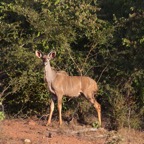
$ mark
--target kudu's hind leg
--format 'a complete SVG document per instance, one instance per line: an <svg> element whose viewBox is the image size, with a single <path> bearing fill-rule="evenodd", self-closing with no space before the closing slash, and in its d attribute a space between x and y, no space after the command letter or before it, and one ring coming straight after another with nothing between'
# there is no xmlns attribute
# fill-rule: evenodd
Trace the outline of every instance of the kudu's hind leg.
<svg viewBox="0 0 144 144"><path fill-rule="evenodd" d="M101 126L101 106L95 99L94 95L92 94L87 94L86 97L93 105L95 108L97 112L98 116L99 125Z"/></svg>
<svg viewBox="0 0 144 144"><path fill-rule="evenodd" d="M52 115L54 110L54 101L55 100L51 99L50 109L50 113L47 124L46 123L47 127L51 122Z"/></svg>
<svg viewBox="0 0 144 144"><path fill-rule="evenodd" d="M101 127L101 106L95 99L94 104L94 106L97 111L98 115L99 124Z"/></svg>

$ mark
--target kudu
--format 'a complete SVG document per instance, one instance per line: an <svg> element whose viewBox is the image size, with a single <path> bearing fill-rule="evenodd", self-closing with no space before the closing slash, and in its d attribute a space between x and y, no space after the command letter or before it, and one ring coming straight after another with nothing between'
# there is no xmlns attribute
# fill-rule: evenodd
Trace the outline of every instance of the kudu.
<svg viewBox="0 0 144 144"><path fill-rule="evenodd" d="M98 115L99 125L101 125L101 105L95 100L94 95L97 92L98 88L97 84L94 80L89 77L83 76L69 76L66 72L62 71L56 71L52 68L50 64L50 60L54 58L56 56L56 52L55 51L51 51L48 55L43 55L40 51L36 51L35 53L37 57L42 59L44 66L45 70L45 74L44 78L46 82L50 92L54 95L56 96L54 97L52 97L50 107L50 113L47 124L48 126L51 122L51 120L54 109L54 104L55 98L57 98L59 115L59 123L61 126L62 122L62 117L61 113L62 109L62 100L63 96L76 97L77 97L82 93L93 105L97 111Z"/></svg>

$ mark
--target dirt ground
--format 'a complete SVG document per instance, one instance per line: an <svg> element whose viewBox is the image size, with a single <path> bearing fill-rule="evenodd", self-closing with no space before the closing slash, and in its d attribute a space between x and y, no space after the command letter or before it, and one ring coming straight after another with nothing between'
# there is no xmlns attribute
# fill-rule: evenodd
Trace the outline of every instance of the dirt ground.
<svg viewBox="0 0 144 144"><path fill-rule="evenodd" d="M99 128L99 129L88 126L72 123L74 124L68 124L64 123L61 127L59 127L58 122L54 121L53 122L51 126L46 127L44 124L46 122L32 119L7 119L5 120L0 122L0 144L144 144L144 132L137 131L133 130L124 129L119 131L120 132L113 131L109 131L103 128Z"/></svg>

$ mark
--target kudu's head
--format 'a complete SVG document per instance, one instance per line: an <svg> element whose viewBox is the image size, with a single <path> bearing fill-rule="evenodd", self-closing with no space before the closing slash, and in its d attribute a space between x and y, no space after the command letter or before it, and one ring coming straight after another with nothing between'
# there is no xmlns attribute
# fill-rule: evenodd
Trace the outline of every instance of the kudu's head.
<svg viewBox="0 0 144 144"><path fill-rule="evenodd" d="M35 54L37 57L42 59L44 65L46 66L48 64L51 59L52 59L56 56L56 52L54 51L52 51L48 54L47 55L43 54L41 53L43 52L41 52L37 50L36 49Z"/></svg>

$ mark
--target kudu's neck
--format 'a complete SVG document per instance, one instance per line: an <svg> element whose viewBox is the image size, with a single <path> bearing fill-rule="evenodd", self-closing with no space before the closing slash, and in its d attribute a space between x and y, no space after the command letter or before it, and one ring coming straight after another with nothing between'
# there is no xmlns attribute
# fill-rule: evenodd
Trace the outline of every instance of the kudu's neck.
<svg viewBox="0 0 144 144"><path fill-rule="evenodd" d="M48 82L52 82L54 79L56 75L56 73L52 68L50 64L50 62L47 62L46 66L45 64L45 77L47 81Z"/></svg>

